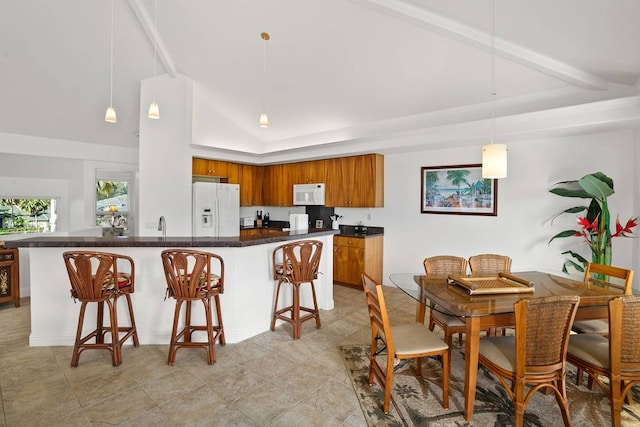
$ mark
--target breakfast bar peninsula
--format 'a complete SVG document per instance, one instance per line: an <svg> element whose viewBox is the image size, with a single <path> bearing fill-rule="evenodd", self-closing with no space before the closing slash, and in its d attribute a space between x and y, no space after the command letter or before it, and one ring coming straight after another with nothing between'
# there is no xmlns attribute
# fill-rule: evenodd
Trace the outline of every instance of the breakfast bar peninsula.
<svg viewBox="0 0 640 427"><path fill-rule="evenodd" d="M227 343L239 342L268 330L270 326L276 283L273 278L272 256L274 248L282 244L299 240L314 239L324 243L316 286L318 305L321 310L333 310L333 235L340 231L319 229L310 229L306 231L275 231L257 235L215 238L205 237L36 237L5 242L7 247L19 248L20 256L28 258L28 269L22 274L29 274L30 288L31 323L30 346L73 345L74 341L80 304L75 304L70 295L70 285L62 255L64 251L83 250L112 252L130 256L135 261L135 291L132 296L140 344L165 344L169 342L174 306L173 302L165 301L166 282L160 254L166 248L190 248L216 253L225 260L225 289L220 299ZM311 295L301 294L302 303L310 303ZM194 322L199 320L200 310L194 309ZM87 308L87 318L93 315ZM123 321L128 323L128 317L124 316Z"/></svg>

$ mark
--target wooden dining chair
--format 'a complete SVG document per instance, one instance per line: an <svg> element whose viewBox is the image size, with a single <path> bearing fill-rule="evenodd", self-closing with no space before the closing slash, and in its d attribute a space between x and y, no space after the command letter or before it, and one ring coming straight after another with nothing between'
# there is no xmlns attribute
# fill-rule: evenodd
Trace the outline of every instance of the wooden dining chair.
<svg viewBox="0 0 640 427"><path fill-rule="evenodd" d="M479 363L483 365L496 376L515 404L515 426L519 427L523 425L525 408L535 392L544 388L553 392L560 407L565 426L571 426L565 383L567 348L572 323L575 317L579 302L579 296L553 296L521 300L515 303L515 326L516 332L514 336L487 337L480 340L479 351ZM525 393L526 384L532 385Z"/></svg>
<svg viewBox="0 0 640 427"><path fill-rule="evenodd" d="M401 325L390 325L382 287L367 275L362 273L362 283L366 298L371 326L371 337L370 364L368 381L371 386L376 378L384 391L383 409L385 413L389 412L391 392L393 382L395 359L415 359L415 368L417 376L421 378L421 366L423 357L434 356L440 356L443 364L442 375L442 384L443 392L442 405L446 410L449 405L449 393L448 389L450 364L448 346L437 334L427 330L423 324L417 322ZM386 348L386 359L384 369L377 359L380 353Z"/></svg>
<svg viewBox="0 0 640 427"><path fill-rule="evenodd" d="M510 257L504 255L492 254L480 254L469 257L469 263L470 269L472 274L480 275L485 274L496 274L500 272L504 272L509 273L510 271L512 261Z"/></svg>
<svg viewBox="0 0 640 427"><path fill-rule="evenodd" d="M612 266L594 263L589 262L586 268L584 276L584 281L586 285L606 288L614 292L629 296L632 292L632 286L634 271ZM574 322L572 330L578 333L595 333L605 335L609 334L609 325L606 320L596 319L591 320L583 320Z"/></svg>
<svg viewBox="0 0 640 427"><path fill-rule="evenodd" d="M462 335L466 330L466 326L464 322L453 314L447 314L444 310L435 308L435 304L431 303L429 310L429 316L428 329L432 332L437 324L443 330L446 342L449 347L449 357L451 360L451 349L453 342L453 336L458 333L458 339L459 345L462 345ZM423 262L426 275L441 276L447 276L451 274L466 276L467 272L467 260L461 257L445 255L427 257Z"/></svg>
<svg viewBox="0 0 640 427"><path fill-rule="evenodd" d="M572 334L569 340L567 361L588 374L610 399L611 413L611 425L617 427L621 425L621 413L624 400L630 400L631 388L640 382L640 340L638 340L638 330L640 330L640 295L624 295L612 298L609 303L609 333L608 337L597 334ZM603 376L608 378L608 386L599 378Z"/></svg>
<svg viewBox="0 0 640 427"><path fill-rule="evenodd" d="M504 255L494 254L480 254L469 257L469 264L472 275L493 275L502 272L510 273L512 259L509 257ZM499 334L505 336L507 327L502 327L500 328L492 328L486 332L490 336Z"/></svg>

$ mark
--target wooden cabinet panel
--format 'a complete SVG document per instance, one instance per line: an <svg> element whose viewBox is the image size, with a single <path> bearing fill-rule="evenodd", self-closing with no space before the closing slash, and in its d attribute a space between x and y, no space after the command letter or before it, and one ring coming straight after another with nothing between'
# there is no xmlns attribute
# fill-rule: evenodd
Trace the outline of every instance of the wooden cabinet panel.
<svg viewBox="0 0 640 427"><path fill-rule="evenodd" d="M263 194L264 178L264 167L252 165L240 164L239 169L240 199L240 206L251 206L262 205L264 202Z"/></svg>
<svg viewBox="0 0 640 427"><path fill-rule="evenodd" d="M199 158L192 158L192 175L209 176L221 178L221 182L239 184L239 165L235 163L225 161Z"/></svg>
<svg viewBox="0 0 640 427"><path fill-rule="evenodd" d="M325 205L332 207L384 207L384 159L382 155L371 154L360 156L353 156L326 160L326 194Z"/></svg>
<svg viewBox="0 0 640 427"><path fill-rule="evenodd" d="M271 165L266 167L265 178L266 183L265 194L265 205L270 206L293 206L293 197L292 180L294 168L291 164L280 164L278 165Z"/></svg>
<svg viewBox="0 0 640 427"><path fill-rule="evenodd" d="M293 168L292 172L292 184L322 183L325 182L326 176L326 160L299 162L291 164Z"/></svg>
<svg viewBox="0 0 640 427"><path fill-rule="evenodd" d="M382 262L383 236L378 236L367 238L357 238L341 236L334 236L334 252L333 256L334 270L334 282L358 288L361 288L361 277L362 273L366 273L381 284L382 282Z"/></svg>

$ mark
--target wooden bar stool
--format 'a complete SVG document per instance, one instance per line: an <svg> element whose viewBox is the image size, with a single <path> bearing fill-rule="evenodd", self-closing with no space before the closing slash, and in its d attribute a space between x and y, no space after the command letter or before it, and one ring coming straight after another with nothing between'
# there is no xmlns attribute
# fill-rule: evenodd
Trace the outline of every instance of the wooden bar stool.
<svg viewBox="0 0 640 427"><path fill-rule="evenodd" d="M224 287L224 262L220 256L207 252L192 250L171 249L162 251L161 255L167 283L167 295L175 299L176 303L168 357L168 365L174 365L177 349L182 347L203 348L207 351L207 362L212 365L215 361L215 343L218 339L221 345L225 345L225 340L219 295L223 293ZM202 301L205 311L205 325L191 325L192 303L195 301ZM205 331L207 337L207 341L193 341L193 333L197 331ZM185 304L185 324L178 332L178 326L182 305ZM217 321L217 325L213 325L211 303L212 297L215 301ZM215 267L217 274L212 268L212 261Z"/></svg>
<svg viewBox="0 0 640 427"><path fill-rule="evenodd" d="M135 265L130 257L113 253L84 251L63 252L65 264L71 284L71 295L74 301L79 300L81 305L73 353L71 363L71 367L77 367L80 354L87 349L107 349L112 353L112 366L119 366L122 361L121 345L131 337L136 348L139 344L132 302L130 294L134 292ZM97 303L97 311L96 328L83 337L82 335L85 312L88 303ZM119 326L117 314L117 303L120 296L126 297L131 326ZM109 314L109 326L104 326L104 305L106 301ZM111 342L105 341L105 334L111 334ZM119 269L119 264L124 264L125 269ZM88 342L95 339L94 343Z"/></svg>
<svg viewBox="0 0 640 427"><path fill-rule="evenodd" d="M276 291L273 315L271 325L271 330L275 330L275 324L277 319L293 324L293 339L300 339L301 323L311 319L315 319L317 328L321 327L320 319L315 290L314 281L317 277L322 249L322 242L314 240L307 240L278 246L273 253L274 279L278 281ZM278 310L278 302L281 283L288 283L292 285L293 289L292 304ZM314 308L300 306L300 287L301 283L310 283ZM306 312L305 316L300 316L300 311Z"/></svg>

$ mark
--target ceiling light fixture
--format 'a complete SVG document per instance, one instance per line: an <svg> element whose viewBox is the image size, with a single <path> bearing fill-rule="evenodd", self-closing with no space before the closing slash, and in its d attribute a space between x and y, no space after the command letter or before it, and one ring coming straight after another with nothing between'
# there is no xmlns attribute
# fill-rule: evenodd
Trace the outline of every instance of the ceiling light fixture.
<svg viewBox="0 0 640 427"><path fill-rule="evenodd" d="M155 1L154 22L154 84L156 84L155 80L156 76L157 68L157 0ZM148 118L153 119L160 119L159 107L156 101L155 94L154 92L154 97L153 101L150 105L148 113Z"/></svg>
<svg viewBox="0 0 640 427"><path fill-rule="evenodd" d="M491 0L491 13L492 17L491 30L491 83L492 89L491 93L492 99L492 116L491 143L483 146L482 159L482 177L488 179L507 178L507 146L504 144L494 144L495 130L495 99L496 95L495 84L495 48L494 33L495 23L494 0Z"/></svg>
<svg viewBox="0 0 640 427"><path fill-rule="evenodd" d="M270 39L270 35L264 31L261 35L263 41L263 111L261 115L260 114L259 125L260 127L265 128L269 126L268 117L266 113L266 83L267 79L266 74L266 42Z"/></svg>
<svg viewBox="0 0 640 427"><path fill-rule="evenodd" d="M105 121L111 123L116 123L117 121L116 112L112 105L113 91L113 62L114 40L113 34L114 32L114 1L112 0L111 3L111 11L110 50L110 101L109 106L106 110L105 117Z"/></svg>

